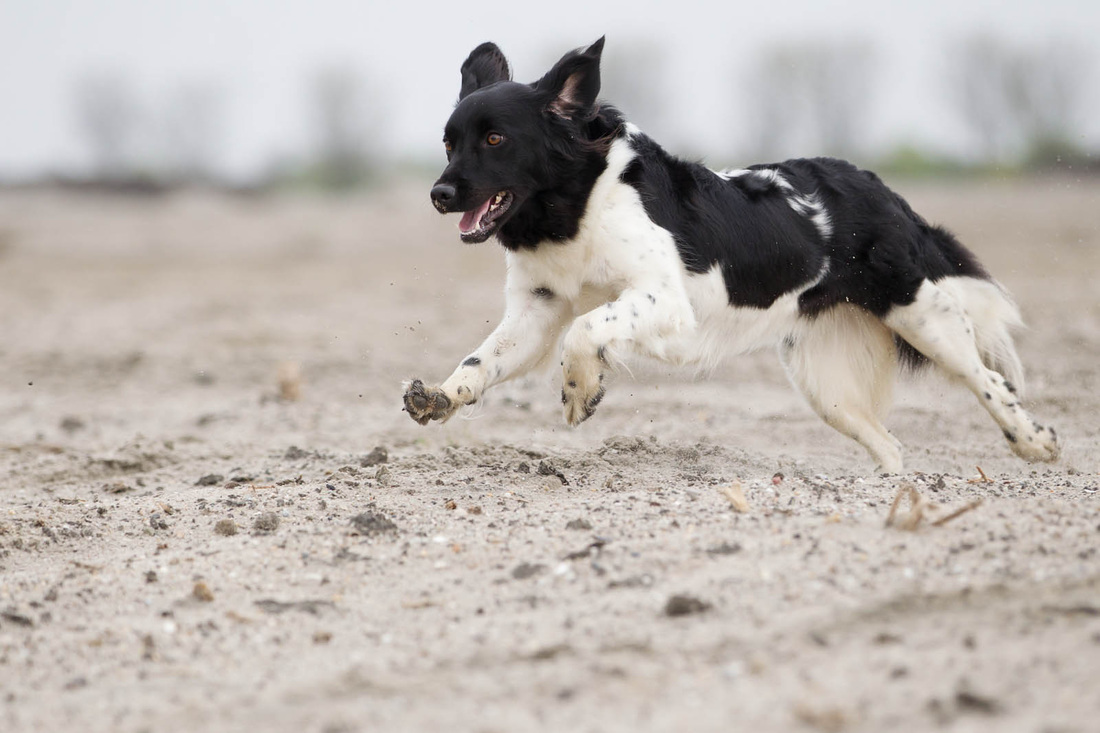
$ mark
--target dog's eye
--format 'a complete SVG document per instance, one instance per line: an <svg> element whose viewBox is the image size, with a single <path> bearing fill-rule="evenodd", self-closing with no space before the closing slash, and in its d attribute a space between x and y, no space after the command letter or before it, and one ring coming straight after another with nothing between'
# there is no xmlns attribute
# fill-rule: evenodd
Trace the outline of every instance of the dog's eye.
<svg viewBox="0 0 1100 733"><path fill-rule="evenodd" d="M448 139L444 139L443 142L445 148L445 152L449 153L453 152L453 147L451 143Z"/></svg>
<svg viewBox="0 0 1100 733"><path fill-rule="evenodd" d="M500 144L504 140L503 136L499 134L494 132L495 133L489 133L486 139L487 144L491 146L496 146Z"/></svg>

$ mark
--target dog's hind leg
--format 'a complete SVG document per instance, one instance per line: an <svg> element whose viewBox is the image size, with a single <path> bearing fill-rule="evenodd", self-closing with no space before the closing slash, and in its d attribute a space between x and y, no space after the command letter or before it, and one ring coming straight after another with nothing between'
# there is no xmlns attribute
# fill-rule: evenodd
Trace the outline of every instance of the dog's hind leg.
<svg viewBox="0 0 1100 733"><path fill-rule="evenodd" d="M903 467L900 443L883 426L879 418L890 405L897 366L896 350L891 333L873 316L852 306L840 305L808 321L779 347L780 356L789 378L804 394L811 406L828 425L861 444L876 462L878 472L900 473Z"/></svg>
<svg viewBox="0 0 1100 733"><path fill-rule="evenodd" d="M952 377L959 379L970 389L1001 428L1013 451L1027 461L1054 461L1060 452L1055 431L1034 421L1021 407L1016 387L1000 373L988 367L987 363L997 363L996 356L979 351L980 331L956 292L966 283L953 283L946 288L925 279L918 289L912 303L904 306L894 306L883 319L885 324ZM1005 363L1018 363L1013 352ZM990 324L976 324L988 330ZM975 281L975 288L986 281Z"/></svg>

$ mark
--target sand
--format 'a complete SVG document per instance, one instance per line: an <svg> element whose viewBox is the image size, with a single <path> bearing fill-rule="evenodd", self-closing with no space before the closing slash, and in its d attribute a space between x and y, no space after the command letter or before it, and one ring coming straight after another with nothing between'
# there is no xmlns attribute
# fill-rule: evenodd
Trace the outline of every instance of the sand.
<svg viewBox="0 0 1100 733"><path fill-rule="evenodd" d="M433 214L421 185L341 200L298 197L234 198L192 192L147 200L10 191L0 194L0 535L0 729L6 731L636 731L1090 731L1100 718L1100 369L1100 183L1063 179L897 185L920 212L952 228L1014 293L1031 328L1018 335L1032 413L1058 427L1065 453L1054 465L1029 465L1012 456L999 431L964 389L931 375L903 382L888 425L906 447L907 475L876 478L862 449L824 426L789 386L771 352L730 360L710 376L643 362L615 376L596 415L576 430L561 422L558 375L546 372L502 386L447 425L416 426L401 410L401 380L440 381L495 324L501 312L503 264L496 245L462 246L452 221ZM913 488L925 514L913 530L885 526L895 495ZM981 505L937 527L930 522L979 499Z"/></svg>

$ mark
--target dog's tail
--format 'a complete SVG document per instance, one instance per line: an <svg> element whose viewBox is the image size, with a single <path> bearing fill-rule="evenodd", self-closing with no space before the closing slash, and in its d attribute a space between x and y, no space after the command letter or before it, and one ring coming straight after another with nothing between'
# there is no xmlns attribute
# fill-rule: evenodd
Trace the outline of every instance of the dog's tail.
<svg viewBox="0 0 1100 733"><path fill-rule="evenodd" d="M938 286L954 296L963 307L975 329L975 341L983 362L987 367L1001 374L1022 394L1024 387L1024 371L1015 347L1011 331L1024 325L1017 307L1005 289L993 279L966 277L948 277L937 282Z"/></svg>
<svg viewBox="0 0 1100 733"><path fill-rule="evenodd" d="M1009 381L1021 396L1024 390L1024 371L1015 347L1011 331L1024 325L1017 307L1003 286L991 279L972 277L947 277L937 281L936 285L951 295L960 303L974 327L975 342L982 360L986 367L999 373ZM916 371L928 365L928 359L908 343L895 336L895 341L900 362L906 367Z"/></svg>

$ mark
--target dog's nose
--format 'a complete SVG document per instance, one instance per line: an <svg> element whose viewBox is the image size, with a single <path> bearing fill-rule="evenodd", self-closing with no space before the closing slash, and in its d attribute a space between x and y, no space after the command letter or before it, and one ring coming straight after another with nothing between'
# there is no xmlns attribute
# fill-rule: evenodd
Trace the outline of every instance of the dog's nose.
<svg viewBox="0 0 1100 733"><path fill-rule="evenodd" d="M441 212L445 212L450 204L453 202L456 196L456 189L454 185L438 183L431 189L430 196L434 206Z"/></svg>

